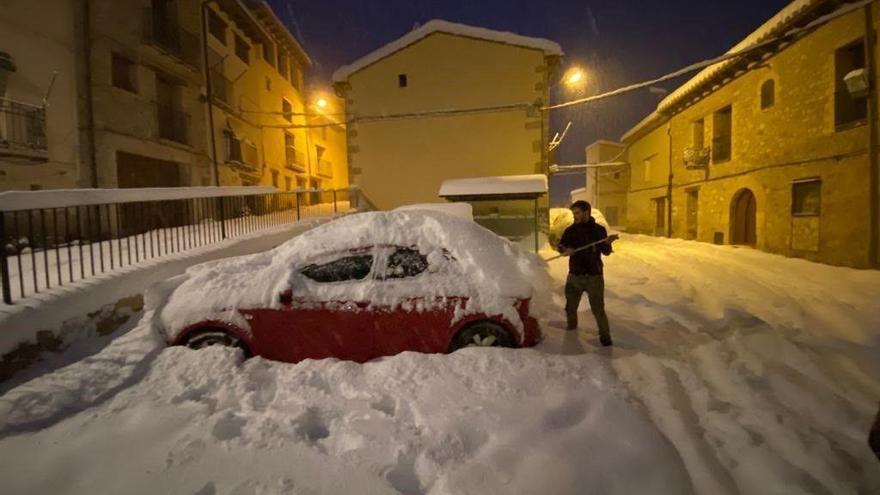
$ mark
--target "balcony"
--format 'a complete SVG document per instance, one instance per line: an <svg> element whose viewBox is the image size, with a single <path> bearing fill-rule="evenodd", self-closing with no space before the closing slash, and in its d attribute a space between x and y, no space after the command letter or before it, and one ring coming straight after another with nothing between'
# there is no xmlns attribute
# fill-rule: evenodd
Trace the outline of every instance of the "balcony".
<svg viewBox="0 0 880 495"><path fill-rule="evenodd" d="M318 162L318 175L330 178L333 176L333 172L332 163L329 161L321 158Z"/></svg>
<svg viewBox="0 0 880 495"><path fill-rule="evenodd" d="M300 171L305 171L305 161L303 152L297 150L292 146L285 146L285 167L291 170Z"/></svg>
<svg viewBox="0 0 880 495"><path fill-rule="evenodd" d="M31 161L48 161L48 147L46 133L46 117L45 108L0 98L0 157L9 157Z"/></svg>
<svg viewBox="0 0 880 495"><path fill-rule="evenodd" d="M181 144L190 145L189 136L189 123L190 115L171 107L161 105L157 105L158 129L158 134L160 138L176 142Z"/></svg>
<svg viewBox="0 0 880 495"><path fill-rule="evenodd" d="M686 169L698 169L707 167L710 161L711 152L710 148L706 147L696 148L698 147L685 147L683 154L683 160Z"/></svg>
<svg viewBox="0 0 880 495"><path fill-rule="evenodd" d="M170 19L163 13L146 7L142 12L143 34L142 38L144 43L154 47L196 70L200 69L200 47L198 35L182 28L178 23Z"/></svg>

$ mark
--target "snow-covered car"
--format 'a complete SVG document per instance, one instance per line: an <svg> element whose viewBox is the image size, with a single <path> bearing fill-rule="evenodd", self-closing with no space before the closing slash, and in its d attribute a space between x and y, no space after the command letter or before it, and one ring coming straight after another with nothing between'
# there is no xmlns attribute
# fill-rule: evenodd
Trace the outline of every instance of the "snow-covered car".
<svg viewBox="0 0 880 495"><path fill-rule="evenodd" d="M290 362L331 357L361 362L406 351L449 352L468 346L532 347L542 338L534 313L533 295L545 296L547 273L542 261L475 223L438 212L412 211L362 213L341 218L309 231L268 252L211 262L192 267L184 274L153 289L147 299L147 309L154 311L154 321L169 344L199 348L217 344L242 348L246 354Z"/></svg>

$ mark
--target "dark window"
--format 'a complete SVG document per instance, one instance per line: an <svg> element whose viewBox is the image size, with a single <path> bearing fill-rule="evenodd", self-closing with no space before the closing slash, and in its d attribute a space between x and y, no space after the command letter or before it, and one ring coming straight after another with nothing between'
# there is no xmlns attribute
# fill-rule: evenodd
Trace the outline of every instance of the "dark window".
<svg viewBox="0 0 880 495"><path fill-rule="evenodd" d="M291 177L287 177L287 176L284 178L285 182L285 189L286 191L290 191L292 187L292 181Z"/></svg>
<svg viewBox="0 0 880 495"><path fill-rule="evenodd" d="M135 75L136 66L133 62L113 52L112 57L112 86L132 92L136 92Z"/></svg>
<svg viewBox="0 0 880 495"><path fill-rule="evenodd" d="M408 85L407 75L405 74L399 74L398 77L398 84L400 88L407 87Z"/></svg>
<svg viewBox="0 0 880 495"><path fill-rule="evenodd" d="M848 89L844 79L849 74L860 69L865 70L865 45L863 39L835 51L835 128L845 128L867 122L867 94L861 95L853 95Z"/></svg>
<svg viewBox="0 0 880 495"><path fill-rule="evenodd" d="M208 12L208 29L210 34L224 45L226 44L226 33L227 25L214 11L209 9Z"/></svg>
<svg viewBox="0 0 880 495"><path fill-rule="evenodd" d="M279 50L277 60L277 69L283 78L287 79L289 78L288 69L288 59L285 53Z"/></svg>
<svg viewBox="0 0 880 495"><path fill-rule="evenodd" d="M712 154L713 162L722 162L730 159L732 150L732 107L728 106L715 112L713 116L713 137Z"/></svg>
<svg viewBox="0 0 880 495"><path fill-rule="evenodd" d="M815 216L820 214L821 198L821 182L818 178L796 182L792 184L792 216Z"/></svg>
<svg viewBox="0 0 880 495"><path fill-rule="evenodd" d="M693 122L692 127L692 144L695 149L702 149L704 146L704 119L700 119Z"/></svg>
<svg viewBox="0 0 880 495"><path fill-rule="evenodd" d="M250 47L242 38L235 34L235 53L237 57L245 63L249 63Z"/></svg>
<svg viewBox="0 0 880 495"><path fill-rule="evenodd" d="M287 121L292 122L293 118L292 113L293 112L292 108L292 104L287 100L282 98L282 110L283 116Z"/></svg>
<svg viewBox="0 0 880 495"><path fill-rule="evenodd" d="M620 179L620 172L614 172L613 175L613 179L618 180L616 179Z"/></svg>
<svg viewBox="0 0 880 495"><path fill-rule="evenodd" d="M359 254L341 258L331 262L319 265L312 264L300 270L302 274L315 281L323 283L341 282L351 280L360 280L366 278L369 274L371 270L373 259L372 254Z"/></svg>
<svg viewBox="0 0 880 495"><path fill-rule="evenodd" d="M384 278L387 279L393 279L413 277L422 273L428 268L428 264L427 257L421 254L418 250L409 248L399 248L389 256Z"/></svg>
<svg viewBox="0 0 880 495"><path fill-rule="evenodd" d="M772 107L775 103L775 81L772 79L770 79L762 83L760 93L761 109L766 109Z"/></svg>
<svg viewBox="0 0 880 495"><path fill-rule="evenodd" d="M272 45L268 43L263 43L262 46L263 59L269 64L274 66L274 49Z"/></svg>
<svg viewBox="0 0 880 495"><path fill-rule="evenodd" d="M295 61L291 60L290 73L290 81L295 88L299 91L301 91L302 83L302 73Z"/></svg>
<svg viewBox="0 0 880 495"><path fill-rule="evenodd" d="M279 171L275 170L271 170L272 176L272 186L276 188L278 188L279 184Z"/></svg>
<svg viewBox="0 0 880 495"><path fill-rule="evenodd" d="M224 129L223 133L225 154L226 156L226 162L232 162L241 163L243 162L241 142L230 129Z"/></svg>

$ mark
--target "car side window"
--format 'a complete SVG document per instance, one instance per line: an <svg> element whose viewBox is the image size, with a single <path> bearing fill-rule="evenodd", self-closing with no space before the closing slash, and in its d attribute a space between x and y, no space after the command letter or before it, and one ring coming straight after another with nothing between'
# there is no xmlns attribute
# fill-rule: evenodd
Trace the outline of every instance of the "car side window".
<svg viewBox="0 0 880 495"><path fill-rule="evenodd" d="M428 268L429 264L426 256L421 254L418 250L410 248L399 248L389 255L385 272L384 279L395 279L413 277L422 273Z"/></svg>
<svg viewBox="0 0 880 495"><path fill-rule="evenodd" d="M326 283L339 282L353 280L361 280L367 277L371 270L373 262L373 254L359 254L344 257L324 264L311 264L301 269L300 272L307 277L317 282Z"/></svg>

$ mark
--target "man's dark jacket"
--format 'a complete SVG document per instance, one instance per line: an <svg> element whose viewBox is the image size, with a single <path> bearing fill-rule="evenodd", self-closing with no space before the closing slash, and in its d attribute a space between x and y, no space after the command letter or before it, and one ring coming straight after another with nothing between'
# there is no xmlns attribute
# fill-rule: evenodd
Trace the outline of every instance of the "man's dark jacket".
<svg viewBox="0 0 880 495"><path fill-rule="evenodd" d="M573 254L569 259L569 273L576 275L603 275L602 254L607 255L611 254L612 248L611 243L601 243ZM596 223L595 218L589 217L587 221L573 224L565 230L559 243L560 248L576 249L607 237L607 232L604 227Z"/></svg>

